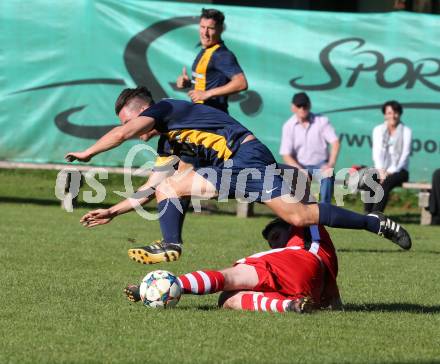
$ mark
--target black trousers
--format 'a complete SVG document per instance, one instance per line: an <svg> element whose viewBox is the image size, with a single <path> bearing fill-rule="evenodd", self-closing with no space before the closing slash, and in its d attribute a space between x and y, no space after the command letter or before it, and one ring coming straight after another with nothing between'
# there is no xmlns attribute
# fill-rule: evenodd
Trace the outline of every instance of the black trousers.
<svg viewBox="0 0 440 364"><path fill-rule="evenodd" d="M384 211L389 198L389 194L393 188L398 187L402 185L402 183L407 182L409 178L409 173L405 169L400 171L392 174L387 177L386 178L381 185L384 191L384 195L381 201L374 203L364 203L364 209L367 214L374 211L378 211L382 212Z"/></svg>
<svg viewBox="0 0 440 364"><path fill-rule="evenodd" d="M434 171L432 178L432 188L430 196L429 205L429 210L432 215L432 220L431 224L434 225L440 225L440 169L438 169Z"/></svg>

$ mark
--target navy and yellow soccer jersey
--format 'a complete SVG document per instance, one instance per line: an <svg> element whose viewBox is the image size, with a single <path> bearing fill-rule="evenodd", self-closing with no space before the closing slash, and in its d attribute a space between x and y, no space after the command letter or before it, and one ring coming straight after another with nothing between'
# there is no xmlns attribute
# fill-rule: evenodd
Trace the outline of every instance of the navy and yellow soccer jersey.
<svg viewBox="0 0 440 364"><path fill-rule="evenodd" d="M180 159L179 151L175 151L173 146L163 134L159 138L157 145L157 156L154 164L153 171L158 172L162 171L166 171L176 167Z"/></svg>
<svg viewBox="0 0 440 364"><path fill-rule="evenodd" d="M225 85L232 79L232 77L243 72L234 54L225 46L222 41L214 46L201 50L194 60L192 67L192 80L195 90L200 90L204 91ZM228 108L227 96L218 96L198 103L203 103L221 110L227 112Z"/></svg>
<svg viewBox="0 0 440 364"><path fill-rule="evenodd" d="M186 101L170 99L165 99L151 106L139 115L155 119L155 127L166 139L160 137L158 150L159 155L174 154L179 156L193 153L197 158L218 166L232 157L239 147L244 138L252 133L238 122L227 114L214 108L201 104L194 104Z"/></svg>
<svg viewBox="0 0 440 364"><path fill-rule="evenodd" d="M203 161L199 161L197 158L196 151L194 148L187 144L179 143L176 141L170 141L166 135L160 135L157 145L157 152L158 156L153 170L158 171L163 170L175 165L181 160L186 163L194 164L192 165L196 166L203 165Z"/></svg>

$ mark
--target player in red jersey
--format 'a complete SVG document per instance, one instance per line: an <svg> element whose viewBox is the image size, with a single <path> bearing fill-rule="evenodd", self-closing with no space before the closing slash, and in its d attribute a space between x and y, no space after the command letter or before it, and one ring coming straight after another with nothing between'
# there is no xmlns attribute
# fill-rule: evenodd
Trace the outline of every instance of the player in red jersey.
<svg viewBox="0 0 440 364"><path fill-rule="evenodd" d="M338 269L337 256L331 239L324 227L315 226L304 228L298 228L290 225L280 219L274 219L263 231L263 235L272 249L238 260L232 267L217 271L196 271L179 276L178 280L184 294L208 294L223 291L219 300L219 305L225 308L258 311L284 312L291 311L302 313L321 308L341 309L342 306L336 280ZM139 287L134 285L129 285L125 290L128 299L135 302L140 300Z"/></svg>
<svg viewBox="0 0 440 364"><path fill-rule="evenodd" d="M268 311L283 311L290 304L289 300L295 300L309 298L313 303L313 308L324 308L341 309L342 305L336 281L338 270L337 256L331 239L324 227L312 226L308 228L299 228L289 225L280 219L276 219L263 230L263 235L273 249L266 252L259 253L237 261L236 266L242 264L253 267L257 273L258 283L251 292L242 290L230 293L225 291L219 300L223 307L235 309L242 309Z"/></svg>

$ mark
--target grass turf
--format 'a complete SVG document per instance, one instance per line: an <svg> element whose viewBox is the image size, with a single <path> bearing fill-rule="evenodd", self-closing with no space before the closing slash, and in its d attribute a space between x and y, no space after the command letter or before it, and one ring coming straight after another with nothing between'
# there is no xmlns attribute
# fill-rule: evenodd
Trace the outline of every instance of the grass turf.
<svg viewBox="0 0 440 364"><path fill-rule="evenodd" d="M77 209L71 214L54 205L25 203L26 199L41 197L48 185L37 178L31 185L39 187L40 194L31 188L28 196L14 203L3 200L0 210L0 273L2 309L0 313L0 363L11 363L172 362L192 363L196 362L277 363L297 362L354 363L440 362L440 294L438 289L440 248L438 236L440 228L409 225L408 230L413 234L414 246L410 252L402 252L393 244L367 233L332 229L332 235L339 251L340 267L339 284L347 310L341 313L321 312L308 316L227 311L216 309L217 295L199 297L185 295L174 310L162 311L148 309L139 304L131 304L123 297L122 290L126 283L139 281L150 269L168 269L178 274L201 269L227 267L236 259L267 248L260 237L260 230L271 217L264 216L243 220L227 215L188 214L184 232L186 244L182 258L177 262L144 267L127 259L126 252L128 248L150 242L160 236L158 222L147 222L134 213L119 217L109 225L89 230L81 227L77 220L87 209ZM9 188L5 178L0 191ZM30 185L21 177L23 186Z"/></svg>

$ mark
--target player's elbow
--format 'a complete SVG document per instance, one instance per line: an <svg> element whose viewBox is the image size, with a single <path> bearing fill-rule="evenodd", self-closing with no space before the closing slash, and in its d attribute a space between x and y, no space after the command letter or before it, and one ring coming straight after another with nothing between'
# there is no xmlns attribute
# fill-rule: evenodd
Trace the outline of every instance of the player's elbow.
<svg viewBox="0 0 440 364"><path fill-rule="evenodd" d="M246 78L244 76L240 81L239 87L239 91L244 91L248 89L248 83Z"/></svg>
<svg viewBox="0 0 440 364"><path fill-rule="evenodd" d="M242 85L243 89L242 87L242 91L244 91L248 89L248 83L246 79L244 79L244 81Z"/></svg>
<svg viewBox="0 0 440 364"><path fill-rule="evenodd" d="M286 219L289 224L298 227L304 227L308 225L308 221L306 220L302 214L295 212L291 212L293 213L290 213L287 219ZM306 205L301 205L304 206Z"/></svg>
<svg viewBox="0 0 440 364"><path fill-rule="evenodd" d="M248 89L248 83L246 77L243 75L245 74L239 74L233 78L234 90L234 92L239 92L244 91Z"/></svg>

